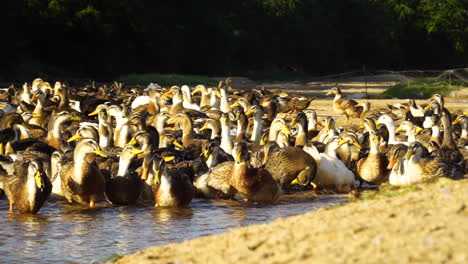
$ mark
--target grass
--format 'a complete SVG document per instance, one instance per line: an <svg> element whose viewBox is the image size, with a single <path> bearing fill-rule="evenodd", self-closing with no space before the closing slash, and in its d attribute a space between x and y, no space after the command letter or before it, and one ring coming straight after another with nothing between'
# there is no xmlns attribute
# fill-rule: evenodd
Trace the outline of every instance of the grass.
<svg viewBox="0 0 468 264"><path fill-rule="evenodd" d="M387 183L388 184L384 184L380 185L378 190L368 190L364 191L360 194L358 199L355 200L358 201L373 199L380 197L388 198L397 196L405 194L411 192L416 191L420 189L419 187L413 185L407 186L393 186Z"/></svg>
<svg viewBox="0 0 468 264"><path fill-rule="evenodd" d="M147 85L150 83L156 83L161 86L182 85L195 85L202 84L212 86L216 86L219 82L207 76L193 75L167 74L147 73L142 74L131 74L120 76L117 80L120 82L124 82L125 84L134 85L138 84Z"/></svg>
<svg viewBox="0 0 468 264"><path fill-rule="evenodd" d="M307 80L312 78L312 76L306 74L301 72L296 72L276 71L251 71L247 73L247 77L255 81L284 81L282 82L290 81L294 81Z"/></svg>
<svg viewBox="0 0 468 264"><path fill-rule="evenodd" d="M371 98L376 99L387 99L396 98L403 99L410 98L419 99L428 98L432 96L433 94L438 93L445 95L447 95L451 92L463 88L468 88L464 82L457 80L453 80L450 85L446 82L442 82L433 78L422 78L407 82L401 83L391 87L381 94L375 96L371 96Z"/></svg>

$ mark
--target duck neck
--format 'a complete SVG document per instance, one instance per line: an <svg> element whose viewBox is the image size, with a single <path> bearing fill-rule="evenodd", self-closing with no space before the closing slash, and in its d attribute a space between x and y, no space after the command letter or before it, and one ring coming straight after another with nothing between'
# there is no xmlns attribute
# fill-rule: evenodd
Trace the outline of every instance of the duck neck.
<svg viewBox="0 0 468 264"><path fill-rule="evenodd" d="M297 127L298 128L297 133L295 144L295 146L305 146L308 140L307 137L307 133L306 133L303 125L302 124L298 124Z"/></svg>
<svg viewBox="0 0 468 264"><path fill-rule="evenodd" d="M210 104L210 98L208 92L205 90L204 89L201 93L200 107L209 106Z"/></svg>
<svg viewBox="0 0 468 264"><path fill-rule="evenodd" d="M242 188L247 183L246 179L248 167L246 162L242 162L240 163L235 163L233 168L231 177L230 182L231 185L236 186L236 189L241 192L243 191Z"/></svg>
<svg viewBox="0 0 468 264"><path fill-rule="evenodd" d="M47 137L47 141L49 145L56 148L60 148L60 139L61 135L60 131L60 127L67 119L58 118L54 120L52 118L49 123L49 128Z"/></svg>
<svg viewBox="0 0 468 264"><path fill-rule="evenodd" d="M412 133L411 132L408 136L407 142L410 143L412 143L416 141L416 135Z"/></svg>
<svg viewBox="0 0 468 264"><path fill-rule="evenodd" d="M183 136L182 134L183 143L185 146L186 147L188 146L188 142L190 142L193 138L193 124L191 119L187 117L185 117L182 126L182 130Z"/></svg>
<svg viewBox="0 0 468 264"><path fill-rule="evenodd" d="M337 93L336 95L335 93L334 101L336 101L342 98L342 94L341 93Z"/></svg>
<svg viewBox="0 0 468 264"><path fill-rule="evenodd" d="M228 113L230 109L229 108L227 93L225 89L221 89L220 91L221 95L220 104L220 108L223 113Z"/></svg>
<svg viewBox="0 0 468 264"><path fill-rule="evenodd" d="M86 156L90 153L83 152L76 148L74 152L74 172L72 177L74 181L78 184L81 184L83 179L83 173L85 166L89 165L87 161L86 160Z"/></svg>
<svg viewBox="0 0 468 264"><path fill-rule="evenodd" d="M432 129L431 140L432 141L434 141L438 143L442 143L440 141L440 127L436 125L434 126L432 126L431 131Z"/></svg>
<svg viewBox="0 0 468 264"><path fill-rule="evenodd" d="M210 125L209 127L211 130L211 137L209 138L213 139L217 138L220 135L219 126L215 125Z"/></svg>
<svg viewBox="0 0 468 264"><path fill-rule="evenodd" d="M20 124L15 124L14 126L20 133L19 139L21 140L24 139L30 138L31 136L27 129L22 125Z"/></svg>
<svg viewBox="0 0 468 264"><path fill-rule="evenodd" d="M226 124L221 126L221 143L220 145L223 150L230 155L232 152L233 145L229 127L230 126Z"/></svg>
<svg viewBox="0 0 468 264"><path fill-rule="evenodd" d="M468 126L464 127L462 127L462 129L461 136L459 136L463 139L468 139Z"/></svg>
<svg viewBox="0 0 468 264"><path fill-rule="evenodd" d="M216 109L219 110L220 108L220 102L217 96L215 91L212 91L210 100L210 104L212 109Z"/></svg>
<svg viewBox="0 0 468 264"><path fill-rule="evenodd" d="M255 143L255 144L259 144L260 140L261 140L262 126L262 122L261 113L257 113L254 117L253 122L253 129L251 137L251 141Z"/></svg>
<svg viewBox="0 0 468 264"><path fill-rule="evenodd" d="M60 97L60 101L58 107L58 109L63 109L67 107L69 107L69 102L68 93L65 89L59 96Z"/></svg>
<svg viewBox="0 0 468 264"><path fill-rule="evenodd" d="M37 114L41 115L43 112L43 108L44 100L42 98L38 98L37 101L36 105L33 111L33 114Z"/></svg>
<svg viewBox="0 0 468 264"><path fill-rule="evenodd" d="M119 166L117 176L128 176L128 169L130 165L131 161L132 160L126 159L121 156L119 160Z"/></svg>
<svg viewBox="0 0 468 264"><path fill-rule="evenodd" d="M444 129L444 132L443 139L441 147L447 147L445 148L455 149L457 148L454 142L452 134L452 126L451 122L450 112L444 108L443 107L441 118Z"/></svg>
<svg viewBox="0 0 468 264"><path fill-rule="evenodd" d="M206 164L208 168L210 168L214 167L217 163L218 150L213 151L206 160Z"/></svg>
<svg viewBox="0 0 468 264"><path fill-rule="evenodd" d="M386 126L389 133L389 137L388 142L390 144L394 144L396 143L395 134L395 124L393 120L392 120L389 122L385 123Z"/></svg>
<svg viewBox="0 0 468 264"><path fill-rule="evenodd" d="M308 123L307 127L308 131L316 131L317 129L317 120L313 119L309 119L308 122Z"/></svg>
<svg viewBox="0 0 468 264"><path fill-rule="evenodd" d="M325 152L329 157L333 158L337 158L337 157L336 153L337 147L333 145L327 144L325 148Z"/></svg>
<svg viewBox="0 0 468 264"><path fill-rule="evenodd" d="M371 138L370 141L370 150L369 155L378 155L380 153L379 150L379 142L374 142Z"/></svg>

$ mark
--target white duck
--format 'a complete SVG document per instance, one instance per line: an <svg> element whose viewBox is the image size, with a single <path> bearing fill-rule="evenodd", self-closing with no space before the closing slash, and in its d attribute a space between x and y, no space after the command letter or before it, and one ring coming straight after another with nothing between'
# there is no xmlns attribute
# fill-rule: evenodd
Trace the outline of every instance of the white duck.
<svg viewBox="0 0 468 264"><path fill-rule="evenodd" d="M354 175L336 155L336 151L341 145L349 143L345 140L342 140L338 137L333 137L327 144L324 153L319 153L314 145L308 144L302 148L316 160L318 169L317 172L316 177L313 182L319 187L330 188L336 189L339 192L348 192L354 188Z"/></svg>

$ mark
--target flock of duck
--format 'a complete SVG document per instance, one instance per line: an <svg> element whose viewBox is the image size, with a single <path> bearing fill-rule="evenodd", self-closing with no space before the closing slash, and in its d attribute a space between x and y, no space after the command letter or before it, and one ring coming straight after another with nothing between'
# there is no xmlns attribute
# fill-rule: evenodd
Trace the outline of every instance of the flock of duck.
<svg viewBox="0 0 468 264"><path fill-rule="evenodd" d="M253 89L237 90L231 88L231 78L221 81L217 87L197 86L191 89L188 85L149 89L125 88L121 82L97 87L94 83L85 87L71 87L58 81L53 86L38 77L31 84L25 83L19 90L12 86L0 92L0 186L9 201L11 213L15 205L20 213L37 213L48 199L61 199L94 207L95 203L105 199L111 204L128 205L143 201L151 202L158 206L187 206L195 196L210 199L237 199L259 202L275 202L283 192L298 189L324 189L346 194L364 182L375 185L387 182L393 185L406 185L432 181L438 177L463 178L466 171L468 147L468 115L462 112L450 113L444 106L444 96L435 94L425 106L418 106L412 99L408 103L392 105L385 109L371 109L369 101L358 102L343 97L340 88L331 88L327 95L334 94L333 109L336 114L345 115L347 121L343 127L337 127L334 118L329 116L319 121L314 109L313 98L289 95L283 92ZM357 118L359 125L347 125L349 118Z"/></svg>

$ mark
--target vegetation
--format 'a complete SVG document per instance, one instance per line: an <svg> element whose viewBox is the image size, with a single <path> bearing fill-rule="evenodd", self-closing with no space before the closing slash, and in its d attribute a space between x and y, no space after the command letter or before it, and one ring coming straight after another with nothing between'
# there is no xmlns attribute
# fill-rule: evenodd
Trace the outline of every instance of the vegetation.
<svg viewBox="0 0 468 264"><path fill-rule="evenodd" d="M148 73L146 74L131 74L118 77L118 81L127 84L141 84L156 83L161 86L180 85L194 85L203 84L205 85L216 86L219 82L207 76L189 75L167 74L158 74Z"/></svg>
<svg viewBox="0 0 468 264"><path fill-rule="evenodd" d="M464 65L468 60L468 35L467 18L468 2L464 0L356 0L332 1L304 0L166 1L142 0L138 1L122 0L27 0L23 1L7 0L2 3L0 22L3 40L0 44L3 56L0 66L0 80L22 80L42 75L108 80L129 72L187 73L213 76L219 74L245 74L249 72L288 72L314 75L360 69L365 65L367 69L445 68L449 65Z"/></svg>
<svg viewBox="0 0 468 264"><path fill-rule="evenodd" d="M407 98L422 99L431 97L433 94L438 93L445 95L447 95L451 92L463 88L468 88L464 82L458 80L452 81L450 83L433 78L421 78L419 79L413 80L406 82L401 83L391 87L381 94L373 97L373 98L378 99L385 99L398 98L403 99Z"/></svg>

